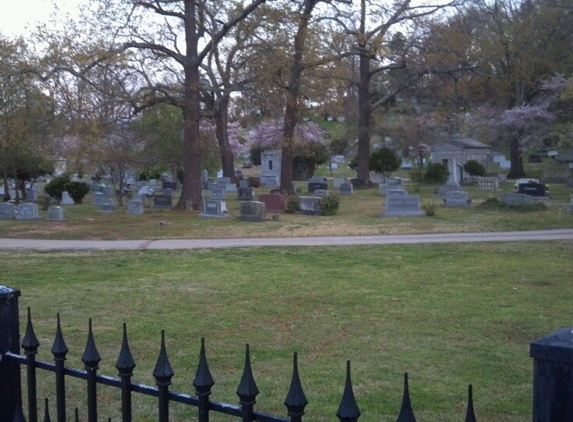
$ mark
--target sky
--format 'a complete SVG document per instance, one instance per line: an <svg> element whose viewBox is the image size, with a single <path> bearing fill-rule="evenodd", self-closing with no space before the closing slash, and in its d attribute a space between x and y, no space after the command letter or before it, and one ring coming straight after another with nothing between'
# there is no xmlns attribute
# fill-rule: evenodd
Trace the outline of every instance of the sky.
<svg viewBox="0 0 573 422"><path fill-rule="evenodd" d="M21 35L25 36L29 34L31 29L35 27L38 22L48 23L51 14L56 10L54 6L54 0L26 0L22 1L8 0L0 0L2 7L0 14L0 31L4 36L13 37ZM80 0L59 0L57 3L61 13L73 13L78 7Z"/></svg>

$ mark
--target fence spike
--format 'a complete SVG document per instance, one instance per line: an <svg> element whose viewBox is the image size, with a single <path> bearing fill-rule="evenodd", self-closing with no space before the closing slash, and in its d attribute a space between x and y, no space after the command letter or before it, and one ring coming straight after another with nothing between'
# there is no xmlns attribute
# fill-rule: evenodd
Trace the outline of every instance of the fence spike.
<svg viewBox="0 0 573 422"><path fill-rule="evenodd" d="M465 422L476 422L476 417L474 412L473 399L473 391L472 384L468 384L468 403L466 415Z"/></svg>
<svg viewBox="0 0 573 422"><path fill-rule="evenodd" d="M297 352L294 352L293 357L293 371L289 391L284 403L288 411L288 415L292 418L297 418L300 420L304 414L304 409L308 403L307 399L303 390L300 380L298 368L298 361Z"/></svg>
<svg viewBox="0 0 573 422"><path fill-rule="evenodd" d="M123 326L123 332L122 343L120 353L117 361L115 365L119 372L119 376L131 376L136 365L130 350L127 335L126 324L124 321Z"/></svg>
<svg viewBox="0 0 573 422"><path fill-rule="evenodd" d="M90 317L89 322L88 337L86 347L81 359L84 363L87 370L98 370L98 363L102 360L97 349L93 335L92 324L92 320Z"/></svg>
<svg viewBox="0 0 573 422"><path fill-rule="evenodd" d="M197 394L204 394L209 392L214 384L214 381L210 372L206 357L205 347L205 343L204 338L201 338L201 345L198 365L193 383L196 390Z"/></svg>
<svg viewBox="0 0 573 422"><path fill-rule="evenodd" d="M351 378L350 363L350 359L347 362L346 378L345 387L342 399L338 410L336 415L341 422L356 422L361 414L355 399L352 386Z"/></svg>
<svg viewBox="0 0 573 422"><path fill-rule="evenodd" d="M23 413L22 406L22 402L21 397L18 397L16 409L16 411L14 415L13 422L26 422L26 420Z"/></svg>
<svg viewBox="0 0 573 422"><path fill-rule="evenodd" d="M45 398L45 406L44 417L43 422L51 422L50 414L49 413L49 403L48 398Z"/></svg>
<svg viewBox="0 0 573 422"><path fill-rule="evenodd" d="M31 311L29 306L27 312L27 321L26 330L21 346L25 351L27 355L36 354L40 345L34 331L32 322L31 317Z"/></svg>
<svg viewBox="0 0 573 422"><path fill-rule="evenodd" d="M174 374L167 355L165 344L165 333L163 329L161 332L161 345L160 352L153 374L158 384L169 385Z"/></svg>
<svg viewBox="0 0 573 422"><path fill-rule="evenodd" d="M408 377L408 373L404 373L404 387L402 403L397 422L417 422L411 405L409 390Z"/></svg>
<svg viewBox="0 0 573 422"><path fill-rule="evenodd" d="M57 328L55 337L53 345L51 351L54 356L59 359L65 359L65 357L68 352L68 348L66 344L62 333L60 321L60 315L61 314L57 313Z"/></svg>
<svg viewBox="0 0 573 422"><path fill-rule="evenodd" d="M80 421L79 416L79 410L76 406L75 411L75 422L79 422Z"/></svg>
<svg viewBox="0 0 573 422"><path fill-rule="evenodd" d="M245 404L254 403L257 395L260 393L255 382L252 372L250 357L249 343L246 346L245 363L242 377L238 388L236 393L239 397L241 401L241 404Z"/></svg>

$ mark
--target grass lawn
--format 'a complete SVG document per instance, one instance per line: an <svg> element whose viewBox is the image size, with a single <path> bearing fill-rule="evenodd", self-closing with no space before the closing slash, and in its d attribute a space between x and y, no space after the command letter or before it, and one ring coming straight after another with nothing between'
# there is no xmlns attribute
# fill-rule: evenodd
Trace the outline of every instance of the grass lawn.
<svg viewBox="0 0 573 422"><path fill-rule="evenodd" d="M89 318L93 318L95 341L102 357L101 372L116 377L115 364L120 347L122 323L127 322L130 343L137 365L133 381L153 384L151 375L157 358L161 330L165 330L168 354L175 373L172 390L191 394L201 337L205 337L209 363L215 382L211 400L239 403L235 393L241 376L245 342L250 344L254 375L260 391L256 409L285 415L283 404L290 380L292 353L297 350L302 383L309 401L306 421L334 421L343 389L346 359L351 359L354 389L362 414L361 421L394 421L398 414L402 392L402 375L408 371L414 410L419 421L458 421L464 418L467 384L473 384L476 415L480 421L531 421L532 360L528 357L529 343L562 326L571 326L573 242L545 242L301 248L303 247L176 251L75 252L0 251L3 284L21 289L22 331L26 307L31 307L35 330L41 344L38 359L50 361L57 312L61 314L63 332L70 351L66 365L81 368ZM100 386L100 418L119 420L118 391ZM153 400L136 397L137 421L157 420ZM69 381L69 406L84 409L83 383ZM174 421L189 420L189 414L174 404ZM42 380L43 391L48 391L52 376ZM451 210L438 210L446 220ZM212 421L230 420L213 416ZM395 218L394 225L406 224ZM470 213L464 218L479 219Z"/></svg>

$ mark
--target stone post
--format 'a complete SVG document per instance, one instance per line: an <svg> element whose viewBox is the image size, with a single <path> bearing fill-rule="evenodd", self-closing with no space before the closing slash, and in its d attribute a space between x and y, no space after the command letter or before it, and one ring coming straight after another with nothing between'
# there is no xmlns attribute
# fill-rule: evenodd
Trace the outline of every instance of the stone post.
<svg viewBox="0 0 573 422"><path fill-rule="evenodd" d="M0 422L12 422L17 408L17 404L21 402L21 385L20 368L18 363L5 357L6 352L10 352L15 354L19 354L19 318L18 299L21 293L19 290L0 285Z"/></svg>
<svg viewBox="0 0 573 422"><path fill-rule="evenodd" d="M540 422L573 421L573 327L563 327L530 344L530 355L534 360L533 393L533 422Z"/></svg>

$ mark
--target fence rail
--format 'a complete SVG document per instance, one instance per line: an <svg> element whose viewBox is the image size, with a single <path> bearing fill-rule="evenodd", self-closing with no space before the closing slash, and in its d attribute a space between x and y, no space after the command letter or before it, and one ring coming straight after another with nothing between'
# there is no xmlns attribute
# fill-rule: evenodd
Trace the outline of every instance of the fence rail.
<svg viewBox="0 0 573 422"><path fill-rule="evenodd" d="M157 385L152 386L131 382L135 363L129 347L126 325L124 323L121 349L116 364L119 378L97 374L101 358L97 349L90 319L88 326L88 339L81 359L84 364L84 370L64 366L68 350L61 328L60 317L58 313L56 332L51 352L54 357L54 363L35 360L40 345L33 328L31 312L28 307L25 335L20 343L18 299L21 291L0 286L0 422L26 421L24 414L25 406L29 422L38 422L37 369L55 374L55 394L56 422L67 422L66 393L66 378L77 378L86 381L86 414L88 422L98 422L98 384L120 389L121 399L121 421L128 422L133 421L132 397L134 393L157 398L158 421L163 422L169 421L169 403L174 402L197 408L197 421L208 422L210 413L219 413L235 417L245 422L255 421L270 422L299 422L303 420L307 400L300 381L296 351L293 355L292 377L285 401L287 417L267 414L254 409L259 391L252 373L249 344L246 345L243 373L236 392L239 398L239 406L210 400L211 390L214 384L207 361L204 339L201 339L198 365L193 383L195 396L168 390L174 373L167 355L164 332L161 333L161 341L159 353L153 373ZM573 393L573 372L569 368L564 372L563 360L573 367L573 329L568 330L531 344L531 356L535 358L534 399L534 421L573 420L573 405L569 399ZM347 361L345 386L336 416L341 422L357 422L361 414L352 387L350 361ZM405 374L402 403L397 422L411 422L416 420L411 404L407 374ZM468 389L468 397L465 422L476 421L473 403L472 385ZM570 344L569 354L555 351L553 337L561 344L568 333ZM23 405L21 371L24 366L26 370L27 406ZM48 400L44 399L44 421L51 420ZM79 421L79 410L75 408L75 420ZM20 347L24 350L24 355L19 354Z"/></svg>

